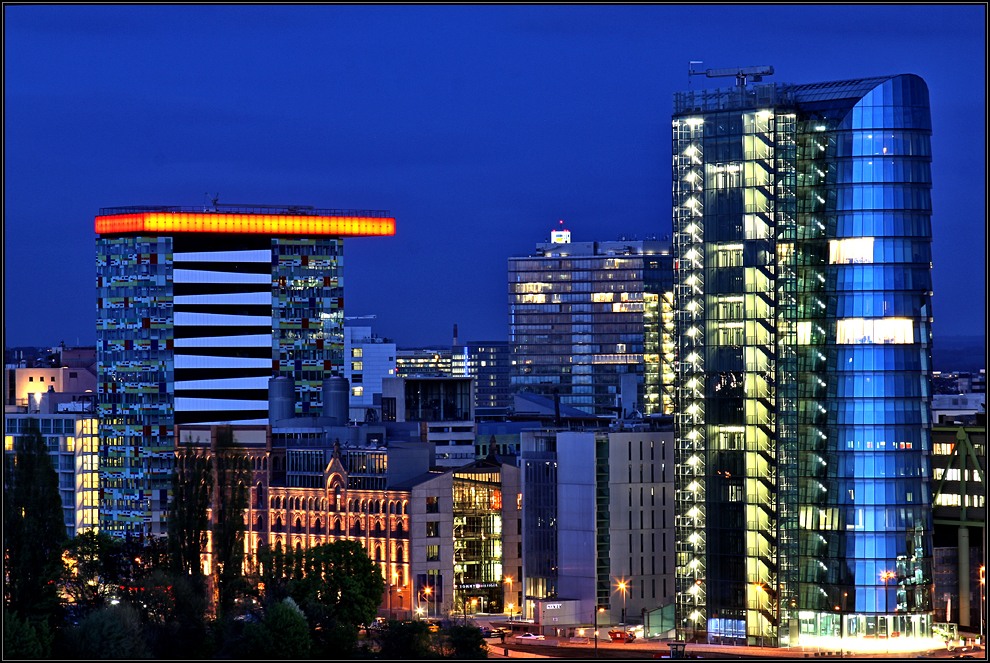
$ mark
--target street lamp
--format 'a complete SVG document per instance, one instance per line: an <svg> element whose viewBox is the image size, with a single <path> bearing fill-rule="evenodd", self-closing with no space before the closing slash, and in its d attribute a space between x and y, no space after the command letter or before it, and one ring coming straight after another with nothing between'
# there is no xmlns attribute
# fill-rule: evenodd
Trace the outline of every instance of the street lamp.
<svg viewBox="0 0 990 663"><path fill-rule="evenodd" d="M895 573L891 571L885 571L880 574L880 578L883 580L885 589L884 593L885 597L885 611L884 618L887 652L889 653L890 626L888 621L889 601L887 590L887 580L897 577Z"/></svg>
<svg viewBox="0 0 990 663"><path fill-rule="evenodd" d="M604 607L597 607L593 614L594 621L595 635L595 657L598 658L598 613L604 612Z"/></svg>
<svg viewBox="0 0 990 663"><path fill-rule="evenodd" d="M985 606L985 565L981 565L980 570L980 641L981 645L985 645L984 636Z"/></svg>
<svg viewBox="0 0 990 663"><path fill-rule="evenodd" d="M430 613L431 605L430 607L432 588L428 586L423 590L427 597L427 617L430 618Z"/></svg>
<svg viewBox="0 0 990 663"><path fill-rule="evenodd" d="M509 613L509 620L511 623L512 619L512 613L514 605L513 603L508 603L507 605Z"/></svg>
<svg viewBox="0 0 990 663"><path fill-rule="evenodd" d="M623 631L626 631L625 619L626 607L626 593L628 585L625 580L620 580L617 585L620 592L622 592L623 600L622 620L623 626Z"/></svg>

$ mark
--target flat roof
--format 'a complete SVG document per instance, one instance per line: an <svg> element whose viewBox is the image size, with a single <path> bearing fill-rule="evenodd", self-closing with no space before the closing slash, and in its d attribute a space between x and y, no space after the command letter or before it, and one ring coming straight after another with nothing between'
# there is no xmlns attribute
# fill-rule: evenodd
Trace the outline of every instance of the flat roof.
<svg viewBox="0 0 990 663"><path fill-rule="evenodd" d="M320 235L343 236L387 236L395 234L395 219L385 210L337 210L298 206L227 205L208 207L148 206L101 208L95 219L95 231L99 234L126 234L137 233L160 234L187 233L242 233L284 236L309 236Z"/></svg>

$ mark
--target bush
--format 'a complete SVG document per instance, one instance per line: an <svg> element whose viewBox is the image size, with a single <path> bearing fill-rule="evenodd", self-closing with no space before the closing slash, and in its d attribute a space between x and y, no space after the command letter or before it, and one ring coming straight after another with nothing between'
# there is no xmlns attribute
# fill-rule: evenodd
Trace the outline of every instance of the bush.
<svg viewBox="0 0 990 663"><path fill-rule="evenodd" d="M302 611L290 597L283 601L272 605L261 623L248 624L244 631L245 635L246 655L251 658L270 659L290 659L305 658L310 655L311 641L308 624Z"/></svg>
<svg viewBox="0 0 990 663"><path fill-rule="evenodd" d="M129 604L121 603L96 610L88 615L75 627L69 629L66 633L66 651L74 658L86 659L101 658L146 658L150 656L143 637L141 620L137 611Z"/></svg>

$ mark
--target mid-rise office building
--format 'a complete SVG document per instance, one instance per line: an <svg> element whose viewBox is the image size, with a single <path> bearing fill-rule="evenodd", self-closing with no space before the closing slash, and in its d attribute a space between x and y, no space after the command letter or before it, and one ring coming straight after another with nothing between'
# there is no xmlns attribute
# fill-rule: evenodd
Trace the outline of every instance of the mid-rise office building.
<svg viewBox="0 0 990 663"><path fill-rule="evenodd" d="M985 569L986 487L986 415L984 411L975 415L973 423L945 425L935 424L932 430L932 466L935 573L934 607L937 621L958 624L960 630L970 633L981 632L981 617L986 611L982 603L984 597L980 580Z"/></svg>
<svg viewBox="0 0 990 663"><path fill-rule="evenodd" d="M658 366L647 372L644 353L657 363L666 360L660 337L659 297L671 290L673 261L667 241L619 239L613 242L572 242L569 234L554 233L554 242L538 244L533 255L508 258L509 328L512 357L510 380L513 392L527 392L550 396L559 394L560 402L597 415L615 414L622 374L636 375L639 408L646 408L648 414L661 413L660 378L663 372ZM645 316L647 303L651 303L651 316ZM646 388L648 375L653 388ZM645 332L649 322L651 334Z"/></svg>
<svg viewBox="0 0 990 663"><path fill-rule="evenodd" d="M642 624L644 614L674 605L674 553L673 435L668 418L666 427L640 423L625 427L576 429L536 428L522 432L520 466L523 495L523 615L536 621L547 635L573 635L597 621L599 625Z"/></svg>
<svg viewBox="0 0 990 663"><path fill-rule="evenodd" d="M20 438L31 434L34 426L43 437L54 469L58 475L59 487L67 536L71 538L84 531L99 528L98 513L100 487L96 409L93 393L79 400L59 403L54 392L48 392L30 406L6 406L5 413L4 443L5 463L12 463Z"/></svg>
<svg viewBox="0 0 990 663"><path fill-rule="evenodd" d="M402 377L383 379L382 420L385 424L405 423L420 427L419 441L435 445L435 466L447 468L467 465L475 460L474 444L476 431L474 417L473 380L469 378L441 377Z"/></svg>
<svg viewBox="0 0 990 663"><path fill-rule="evenodd" d="M385 212L330 210L288 206L216 206L208 208L132 207L103 209L96 219L98 396L101 464L121 468L121 473L104 476L100 526L113 534L165 534L176 425L232 423L263 425L268 423L268 380L275 375L294 378L296 415L314 415L321 410L323 380L343 373L343 309L342 264L343 236L394 235L394 220Z"/></svg>
<svg viewBox="0 0 990 663"><path fill-rule="evenodd" d="M844 649L923 646L932 631L932 528L930 475L931 279L931 125L926 84L914 74L810 84L747 84L746 76L773 73L758 69L709 70L709 76L737 75L736 87L676 93L672 120L675 278L677 435L677 621L682 637L778 646L820 644Z"/></svg>
<svg viewBox="0 0 990 663"><path fill-rule="evenodd" d="M372 422L381 420L381 407L382 379L396 376L396 344L388 339L373 334L370 327L346 326L344 330L344 375L350 383L349 402L351 421Z"/></svg>

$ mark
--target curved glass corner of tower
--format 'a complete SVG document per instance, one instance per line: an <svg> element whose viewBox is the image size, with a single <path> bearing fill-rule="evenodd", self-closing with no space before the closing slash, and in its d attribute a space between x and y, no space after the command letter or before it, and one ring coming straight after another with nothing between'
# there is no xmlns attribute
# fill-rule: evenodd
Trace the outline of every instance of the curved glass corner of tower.
<svg viewBox="0 0 990 663"><path fill-rule="evenodd" d="M800 584L798 612L802 632L822 637L832 630L824 618L837 617L846 638L930 638L933 588L930 473L931 277L931 126L927 86L914 74L884 79L840 114L820 106L812 112L798 114L798 235L807 241L796 243L798 278L796 333L799 358L798 388Z"/></svg>

